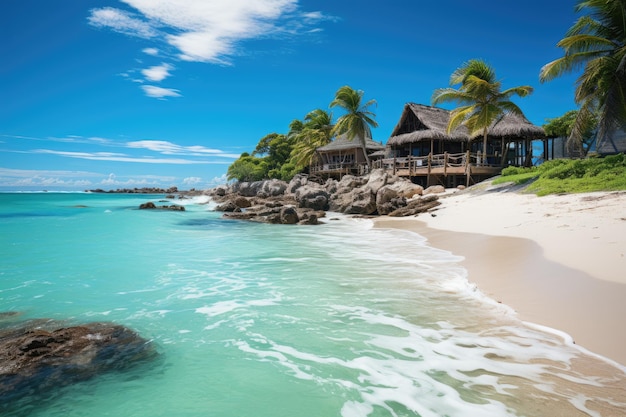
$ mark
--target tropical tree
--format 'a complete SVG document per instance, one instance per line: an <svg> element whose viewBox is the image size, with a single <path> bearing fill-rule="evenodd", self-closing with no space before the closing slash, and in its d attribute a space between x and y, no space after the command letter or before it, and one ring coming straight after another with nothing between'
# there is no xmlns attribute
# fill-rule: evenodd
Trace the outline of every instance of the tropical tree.
<svg viewBox="0 0 626 417"><path fill-rule="evenodd" d="M597 137L599 143L617 129L626 125L626 2L622 0L580 0L575 8L576 12L586 12L587 14L579 18L567 32L565 37L556 44L564 50L564 56L549 63L542 67L539 78L541 82L549 81L564 74L583 68L583 72L576 82L575 101L580 107L568 141L572 149L580 148L585 133L594 122L592 117L597 116Z"/></svg>
<svg viewBox="0 0 626 417"><path fill-rule="evenodd" d="M261 158L257 158L247 153L244 153L228 167L227 174L228 180L247 181L255 181L262 180L265 176L267 172L267 168Z"/></svg>
<svg viewBox="0 0 626 417"><path fill-rule="evenodd" d="M448 134L461 125L465 125L469 130L472 137L482 134L483 138L483 162L486 162L488 129L492 124L500 119L505 113L523 114L520 108L510 100L513 95L524 97L532 93L533 89L531 86L518 86L501 91L501 83L496 78L494 69L482 60L474 59L465 63L452 73L450 80L450 87L435 90L432 99L433 105L445 102L456 102L460 106L452 111L447 128ZM458 89L451 88L456 85L460 85Z"/></svg>
<svg viewBox="0 0 626 417"><path fill-rule="evenodd" d="M559 117L547 119L545 124L542 126L547 136L552 137L559 137L566 138L570 137L576 121L579 112L576 110L570 110ZM592 127L597 123L595 116L593 116L587 130L583 132L582 141L582 148L585 154L587 153L594 141L594 132Z"/></svg>
<svg viewBox="0 0 626 417"><path fill-rule="evenodd" d="M343 86L337 90L334 100L330 104L331 108L338 107L344 110L345 114L339 117L332 131L332 136L347 135L347 140L354 140L355 137L359 137L368 168L371 166L369 158L367 154L366 147L367 140L372 138L371 129L379 126L375 119L376 115L368 109L377 103L372 99L363 104L362 102L364 93L362 90L355 90L348 86Z"/></svg>
<svg viewBox="0 0 626 417"><path fill-rule="evenodd" d="M315 156L316 149L331 142L332 135L332 114L322 109L317 109L308 113L304 118L305 122L296 121L292 122L292 133L294 127L299 128L295 134L295 143L291 155L291 162L297 167L302 169L310 165ZM299 126L296 122L300 122Z"/></svg>

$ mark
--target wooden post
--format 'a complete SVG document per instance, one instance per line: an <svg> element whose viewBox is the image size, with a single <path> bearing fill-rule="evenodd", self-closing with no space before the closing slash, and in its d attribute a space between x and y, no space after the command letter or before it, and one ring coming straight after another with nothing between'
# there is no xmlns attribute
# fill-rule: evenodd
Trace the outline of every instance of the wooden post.
<svg viewBox="0 0 626 417"><path fill-rule="evenodd" d="M430 184L431 167L432 157L432 151L428 156L428 161L427 178L427 186L431 185Z"/></svg>
<svg viewBox="0 0 626 417"><path fill-rule="evenodd" d="M447 176L448 157L448 152L444 152L444 176Z"/></svg>
<svg viewBox="0 0 626 417"><path fill-rule="evenodd" d="M466 187L468 187L469 186L471 170L471 155L469 147L466 152L465 165L466 183Z"/></svg>

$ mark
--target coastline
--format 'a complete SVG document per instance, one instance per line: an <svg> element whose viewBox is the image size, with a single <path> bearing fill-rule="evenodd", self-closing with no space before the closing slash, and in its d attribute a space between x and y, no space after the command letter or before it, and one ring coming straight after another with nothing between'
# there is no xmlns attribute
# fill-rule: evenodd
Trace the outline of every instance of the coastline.
<svg viewBox="0 0 626 417"><path fill-rule="evenodd" d="M475 283L484 294L511 307L522 321L549 327L567 333L579 346L622 365L626 365L626 332L622 331L626 305L626 192L607 192L539 197L511 191L505 187L493 187L487 182L461 192L454 192L441 198L442 206L432 213L410 218L396 218L380 217L375 219L375 227L398 228L415 232L426 238L430 245L464 257L462 264L468 271L468 281Z"/></svg>

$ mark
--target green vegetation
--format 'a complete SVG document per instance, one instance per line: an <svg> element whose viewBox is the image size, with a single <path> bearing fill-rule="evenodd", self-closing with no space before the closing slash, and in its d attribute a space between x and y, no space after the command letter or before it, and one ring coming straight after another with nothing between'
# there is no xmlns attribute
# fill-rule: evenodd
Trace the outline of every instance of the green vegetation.
<svg viewBox="0 0 626 417"><path fill-rule="evenodd" d="M523 114L520 108L509 99L515 95L524 97L532 93L533 88L529 86L520 86L501 91L501 84L496 78L494 69L483 61L474 59L465 63L452 74L450 80L450 86L460 85L459 89L449 88L436 89L432 97L432 103L437 104L445 102L457 102L460 106L452 111L447 128L448 134L460 125L466 125L472 136L483 135L483 152L486 156L488 132L488 128L505 113Z"/></svg>
<svg viewBox="0 0 626 417"><path fill-rule="evenodd" d="M583 67L582 75L576 80L575 100L580 106L569 139L570 150L580 150L585 133L592 127L597 127L598 142L617 128L626 124L626 2L622 0L579 0L575 10L586 13L576 21L557 46L563 49L564 56L545 65L540 72L541 82L549 81L564 74L577 71Z"/></svg>
<svg viewBox="0 0 626 417"><path fill-rule="evenodd" d="M310 112L301 120L293 120L289 126L289 132L285 134L272 133L267 135L260 140L252 154L244 153L229 166L227 173L228 180L246 181L256 181L273 178L288 181L295 175L302 172L306 172L310 164L314 162L316 149L331 142L333 136L344 134L351 140L357 137L362 141L361 145L365 148L365 138L371 138L371 127L378 127L374 119L375 114L368 110L369 106L376 103L373 99L362 105L363 90L354 90L348 86L343 86L336 92L335 99L331 102L330 107L338 107L344 110L345 114L338 119L336 125L332 124L332 114L322 109L317 109Z"/></svg>
<svg viewBox="0 0 626 417"><path fill-rule="evenodd" d="M603 191L626 190L626 154L620 154L599 158L592 158L572 160L560 159L546 162L536 167L527 168L517 167L509 167L504 169L500 178L494 180L494 184L499 184L507 182L512 182L516 184L523 184L530 183L526 190L541 196L550 194L569 193L577 193L597 191Z"/></svg>

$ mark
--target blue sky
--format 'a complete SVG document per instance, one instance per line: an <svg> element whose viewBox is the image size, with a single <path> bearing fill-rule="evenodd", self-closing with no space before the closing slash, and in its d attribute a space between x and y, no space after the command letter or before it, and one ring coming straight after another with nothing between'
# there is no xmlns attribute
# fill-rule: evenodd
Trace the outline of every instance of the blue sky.
<svg viewBox="0 0 626 417"><path fill-rule="evenodd" d="M572 0L528 1L458 0L389 0L385 2L346 0L85 0L3 0L0 9L0 190L70 190L151 187L208 188L224 181L227 166L243 152L251 152L261 138L272 132L286 133L290 122L319 107L327 110L336 90L345 84L364 92L364 100L376 99L374 110L379 127L372 132L375 140L385 143L407 102L429 104L434 89L448 86L450 74L467 60L481 57L493 66L504 88L527 84L536 88L532 96L515 100L531 122L539 125L576 107L573 98L575 74L540 85L537 75L544 64L563 55L556 45L577 17Z"/></svg>

